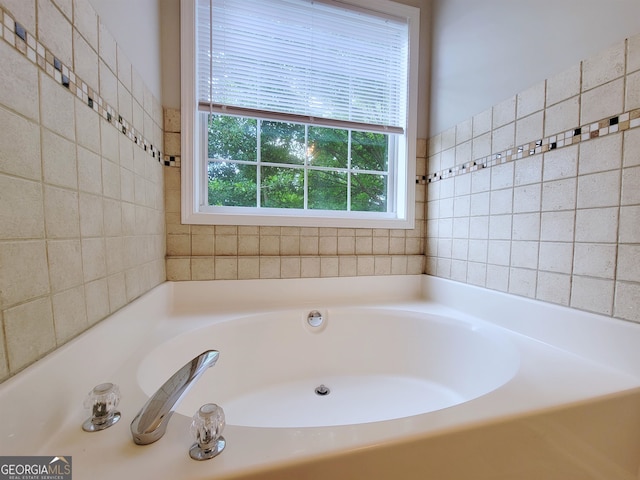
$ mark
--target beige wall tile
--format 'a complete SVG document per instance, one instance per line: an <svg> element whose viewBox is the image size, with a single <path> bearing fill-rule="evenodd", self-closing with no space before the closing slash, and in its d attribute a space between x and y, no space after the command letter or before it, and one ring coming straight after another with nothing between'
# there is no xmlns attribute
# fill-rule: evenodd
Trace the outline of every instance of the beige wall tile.
<svg viewBox="0 0 640 480"><path fill-rule="evenodd" d="M35 33L36 29L36 13L35 0L2 0L3 7L10 12L14 19L20 23L29 31Z"/></svg>
<svg viewBox="0 0 640 480"><path fill-rule="evenodd" d="M625 41L622 41L605 50L594 56L587 59L582 62L582 90L586 91L604 84L622 76L625 72Z"/></svg>
<svg viewBox="0 0 640 480"><path fill-rule="evenodd" d="M542 241L559 242L573 242L574 238L575 213L572 209L571 211L545 212L541 213L541 234L540 238Z"/></svg>
<svg viewBox="0 0 640 480"><path fill-rule="evenodd" d="M47 238L70 238L79 237L80 233L79 210L79 206L78 193L73 191L45 185L44 192L45 221Z"/></svg>
<svg viewBox="0 0 640 480"><path fill-rule="evenodd" d="M620 170L612 170L614 171L603 172L587 175L583 175L578 178L577 208L587 208L617 206L620 200Z"/></svg>
<svg viewBox="0 0 640 480"><path fill-rule="evenodd" d="M613 279L615 271L617 246L609 244L595 244L575 243L574 257L573 274L593 277Z"/></svg>
<svg viewBox="0 0 640 480"><path fill-rule="evenodd" d="M103 157L101 161L102 179L102 192L106 198L107 197L118 200L121 200L121 178L120 167L114 163ZM93 175L97 177L97 172L93 172Z"/></svg>
<svg viewBox="0 0 640 480"><path fill-rule="evenodd" d="M38 241L5 242L0 244L0 283L0 304L6 308L37 297L48 294L50 290L48 274L46 248L44 240Z"/></svg>
<svg viewBox="0 0 640 480"><path fill-rule="evenodd" d="M614 286L613 280L577 276L573 276L572 281L571 300L570 305L575 308L592 312L608 315L612 313L613 308Z"/></svg>
<svg viewBox="0 0 640 480"><path fill-rule="evenodd" d="M243 257L238 257L238 279L256 279L260 278L260 260L258 256L245 256Z"/></svg>
<svg viewBox="0 0 640 480"><path fill-rule="evenodd" d="M549 136L559 134L574 129L580 125L580 105L579 96L575 96L555 105L548 107L545 112L544 123L544 135Z"/></svg>
<svg viewBox="0 0 640 480"><path fill-rule="evenodd" d="M516 95L501 102L493 107L492 118L492 126L494 131L507 124L514 122L516 118Z"/></svg>
<svg viewBox="0 0 640 480"><path fill-rule="evenodd" d="M483 263L468 262L467 267L467 282L470 284L484 287L486 284L486 269L487 265Z"/></svg>
<svg viewBox="0 0 640 480"><path fill-rule="evenodd" d="M535 298L537 285L537 271L521 268L517 268L511 267L509 274L509 285L508 292L514 294L531 298Z"/></svg>
<svg viewBox="0 0 640 480"><path fill-rule="evenodd" d="M32 120L39 121L40 116L38 96L39 88L37 67L33 64L25 57L5 42L0 42L0 56L3 60L3 67L0 71L0 84L4 87L0 89L0 104L6 106Z"/></svg>
<svg viewBox="0 0 640 480"><path fill-rule="evenodd" d="M75 115L74 98L69 91L62 87L53 79L42 72L39 72L40 78L40 108L42 125L54 132L72 141L75 141Z"/></svg>
<svg viewBox="0 0 640 480"><path fill-rule="evenodd" d="M106 250L105 243L103 238L85 238L81 240L84 281L89 282L106 276Z"/></svg>
<svg viewBox="0 0 640 480"><path fill-rule="evenodd" d="M85 284L85 295L87 311L87 318L89 325L92 325L108 316L110 312L108 280L104 278Z"/></svg>
<svg viewBox="0 0 640 480"><path fill-rule="evenodd" d="M598 208L577 210L576 215L576 225L575 242L604 243L615 243L617 238L618 216L618 207L613 208ZM620 235L622 241L622 225ZM621 226L622 224L622 210L621 213Z"/></svg>
<svg viewBox="0 0 640 480"><path fill-rule="evenodd" d="M118 101L117 106L119 115L129 122L131 121L133 114L133 102L131 94L127 88L122 82L118 81Z"/></svg>
<svg viewBox="0 0 640 480"><path fill-rule="evenodd" d="M635 167L631 168L622 169L622 189L621 204L623 205L640 204L640 167Z"/></svg>
<svg viewBox="0 0 640 480"><path fill-rule="evenodd" d="M514 185L526 185L540 182L542 178L542 156L537 155L521 159L515 163L514 180Z"/></svg>
<svg viewBox="0 0 640 480"><path fill-rule="evenodd" d="M88 107L88 105L75 98L75 116L76 136L78 144L100 155L101 149L100 126L100 118L93 109Z"/></svg>
<svg viewBox="0 0 640 480"><path fill-rule="evenodd" d="M536 299L558 304L568 306L570 297L571 287L571 276L558 273L554 273L542 271L538 272L537 285L537 290Z"/></svg>
<svg viewBox="0 0 640 480"><path fill-rule="evenodd" d="M229 257L216 257L214 266L215 270L215 278L221 280L234 279L238 279L238 259L234 256ZM261 278L265 278L262 275L262 264L261 267Z"/></svg>
<svg viewBox="0 0 640 480"><path fill-rule="evenodd" d="M575 178L569 178L565 179L548 182L544 182L542 188L542 211L553 211L574 209L576 204L576 193L577 183Z"/></svg>
<svg viewBox="0 0 640 480"><path fill-rule="evenodd" d="M102 186L101 157L97 154L90 151L82 147L77 147L77 183L80 191L96 194L102 194Z"/></svg>
<svg viewBox="0 0 640 480"><path fill-rule="evenodd" d="M117 71L118 79L126 89L130 92L132 91L132 65L125 52L119 45L116 46L117 64Z"/></svg>
<svg viewBox="0 0 640 480"><path fill-rule="evenodd" d="M191 279L190 262L190 258L166 258L166 270L167 280L172 281L182 281Z"/></svg>
<svg viewBox="0 0 640 480"><path fill-rule="evenodd" d="M38 31L38 38L41 43L47 46L57 58L68 67L72 67L73 63L72 42L72 27L70 22L50 0L38 0L37 5Z"/></svg>
<svg viewBox="0 0 640 480"><path fill-rule="evenodd" d="M34 180L40 180L42 175L40 140L40 130L38 125L5 109L0 106L0 144L2 148L0 152L0 172L15 175Z"/></svg>
<svg viewBox="0 0 640 480"><path fill-rule="evenodd" d="M582 67L581 63L578 63L565 70L547 80L547 91L546 95L547 107L554 104L572 97L579 94L581 90L581 83Z"/></svg>
<svg viewBox="0 0 640 480"><path fill-rule="evenodd" d="M280 278L300 278L301 274L301 264L300 257L296 256L292 256L288 257L284 256L280 258Z"/></svg>
<svg viewBox="0 0 640 480"><path fill-rule="evenodd" d="M492 152L501 152L513 148L515 145L515 121L504 126L499 128L492 131Z"/></svg>
<svg viewBox="0 0 640 480"><path fill-rule="evenodd" d="M492 108L490 108L473 116L473 138L477 137L490 131L493 127L492 121L492 117L493 113Z"/></svg>
<svg viewBox="0 0 640 480"><path fill-rule="evenodd" d="M95 49L74 29L73 34L73 51L74 62L73 69L76 75L80 77L90 88L97 88L99 84L98 57Z"/></svg>
<svg viewBox="0 0 640 480"><path fill-rule="evenodd" d="M45 182L50 184L74 189L78 189L78 170L76 156L76 145L72 142L46 129L42 129L42 162L43 178Z"/></svg>
<svg viewBox="0 0 640 480"><path fill-rule="evenodd" d="M624 106L626 112L627 111L640 108L640 72L636 72L627 76L626 79L625 108Z"/></svg>
<svg viewBox="0 0 640 480"><path fill-rule="evenodd" d="M640 322L640 310L637 305L640 305L640 286L638 283L616 282L614 315L617 317L636 322Z"/></svg>
<svg viewBox="0 0 640 480"><path fill-rule="evenodd" d="M301 278L317 278L321 277L321 257L317 256L312 257L301 257Z"/></svg>
<svg viewBox="0 0 640 480"><path fill-rule="evenodd" d="M624 206L620 208L620 222L619 243L640 243L640 206ZM613 210L609 213L613 214ZM610 223L614 223L612 219Z"/></svg>
<svg viewBox="0 0 640 480"><path fill-rule="evenodd" d="M15 373L53 349L56 345L51 299L47 297L34 300L4 311L4 322L8 357L10 370Z"/></svg>
<svg viewBox="0 0 640 480"><path fill-rule="evenodd" d="M0 330L0 379L4 379L8 377L10 372L7 358L8 358L7 350L5 346L6 344L4 330L4 325ZM0 312L0 325L3 325L3 319L2 312Z"/></svg>
<svg viewBox="0 0 640 480"><path fill-rule="evenodd" d="M549 242L544 241L540 242L539 257L539 264L538 268L542 271L545 271L570 274L572 271L573 243Z"/></svg>
<svg viewBox="0 0 640 480"><path fill-rule="evenodd" d="M339 257L339 265L338 263L339 276L343 277L350 276L357 276L357 257L352 255L350 256L344 255Z"/></svg>
<svg viewBox="0 0 640 480"><path fill-rule="evenodd" d="M56 294L52 296L53 310L57 344L64 343L88 328L88 324L84 291L84 287L81 286Z"/></svg>
<svg viewBox="0 0 640 480"><path fill-rule="evenodd" d="M14 177L7 176L0 174L0 225L0 239L43 238L44 234L44 220L42 187L39 183Z"/></svg>
<svg viewBox="0 0 640 480"><path fill-rule="evenodd" d="M124 251L124 239L121 237L107 237L105 240L105 250L107 273L111 275L124 271L124 261L123 257Z"/></svg>
<svg viewBox="0 0 640 480"><path fill-rule="evenodd" d="M211 280L215 279L214 270L214 257L207 257L205 258L191 258L191 280Z"/></svg>
<svg viewBox="0 0 640 480"><path fill-rule="evenodd" d="M100 95L106 103L115 109L118 105L118 82L116 76L107 63L104 62L104 57L100 56L99 67L99 89Z"/></svg>
<svg viewBox="0 0 640 480"><path fill-rule="evenodd" d="M509 277L509 268L506 266L494 265L488 264L486 274L486 287L490 289L506 292L508 291Z"/></svg>
<svg viewBox="0 0 640 480"><path fill-rule="evenodd" d="M534 85L523 92L517 95L517 118L519 119L530 115L533 113L543 110L545 106L546 86L546 81L542 81Z"/></svg>
<svg viewBox="0 0 640 480"><path fill-rule="evenodd" d="M544 181L557 180L565 178L575 177L577 173L578 163L578 145L573 146L557 150L546 152L543 157L544 158L543 162L544 170L543 179Z"/></svg>
<svg viewBox="0 0 640 480"><path fill-rule="evenodd" d="M591 140L580 145L580 157L578 174L583 174L599 172L619 168L621 164L622 152L622 136L618 135L608 135L608 136Z"/></svg>
<svg viewBox="0 0 640 480"><path fill-rule="evenodd" d="M96 237L104 235L103 224L104 224L103 205L103 197L80 192L79 197L80 231L82 237Z"/></svg>
<svg viewBox="0 0 640 480"><path fill-rule="evenodd" d="M523 145L530 142L539 140L543 138L544 116L543 112L538 112L518 120L516 124L516 134L515 145Z"/></svg>
<svg viewBox="0 0 640 480"><path fill-rule="evenodd" d="M581 99L581 125L583 125L619 114L623 110L624 96L624 79L619 79L614 81L584 92Z"/></svg>
<svg viewBox="0 0 640 480"><path fill-rule="evenodd" d="M49 240L47 244L49 275L52 293L55 293L80 285L83 281L81 244L79 240Z"/></svg>
<svg viewBox="0 0 640 480"><path fill-rule="evenodd" d="M96 52L98 49L98 19L97 14L88 0L73 0L73 12L74 16L73 21L74 25Z"/></svg>
<svg viewBox="0 0 640 480"><path fill-rule="evenodd" d="M329 256L320 257L320 277L334 277L339 276L339 261L337 257Z"/></svg>
<svg viewBox="0 0 640 480"><path fill-rule="evenodd" d="M114 73L117 73L116 42L112 35L106 27L100 21L98 25L99 41L99 56Z"/></svg>

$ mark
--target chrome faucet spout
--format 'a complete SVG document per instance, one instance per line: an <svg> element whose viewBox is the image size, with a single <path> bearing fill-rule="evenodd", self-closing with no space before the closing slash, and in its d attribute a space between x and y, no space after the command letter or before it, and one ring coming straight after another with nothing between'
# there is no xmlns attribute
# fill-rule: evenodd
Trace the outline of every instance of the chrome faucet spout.
<svg viewBox="0 0 640 480"><path fill-rule="evenodd" d="M170 418L177 405L190 388L208 368L215 364L219 356L219 352L215 350L208 350L199 355L186 364L170 377L146 403L133 420L131 424L131 431L135 444L144 445L152 443L158 440L164 435Z"/></svg>

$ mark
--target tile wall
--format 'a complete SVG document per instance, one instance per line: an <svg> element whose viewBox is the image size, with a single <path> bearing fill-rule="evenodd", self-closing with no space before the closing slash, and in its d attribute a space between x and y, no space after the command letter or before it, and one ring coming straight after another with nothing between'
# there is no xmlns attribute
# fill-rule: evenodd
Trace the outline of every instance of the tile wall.
<svg viewBox="0 0 640 480"><path fill-rule="evenodd" d="M426 270L428 274L640 323L640 35L624 41L508 99L428 140L428 166Z"/></svg>
<svg viewBox="0 0 640 480"><path fill-rule="evenodd" d="M167 274L168 280L192 280L326 277L370 275L419 274L423 272L425 228L424 218L426 187L426 139L419 140L417 147L416 212L416 227L411 230L245 226L216 226L182 225L180 221L180 111L167 109L165 113L165 187Z"/></svg>
<svg viewBox="0 0 640 480"><path fill-rule="evenodd" d="M27 366L166 279L163 259L165 250L162 152L155 145L162 145L162 109L87 0L0 0L0 381Z"/></svg>

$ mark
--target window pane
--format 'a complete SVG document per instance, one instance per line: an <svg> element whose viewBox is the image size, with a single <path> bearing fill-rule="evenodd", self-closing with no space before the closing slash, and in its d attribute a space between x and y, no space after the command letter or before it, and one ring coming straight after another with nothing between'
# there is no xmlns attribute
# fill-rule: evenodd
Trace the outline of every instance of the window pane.
<svg viewBox="0 0 640 480"><path fill-rule="evenodd" d="M290 123L271 121L261 121L261 162L295 164L300 165L304 164L305 156L305 129L304 125Z"/></svg>
<svg viewBox="0 0 640 480"><path fill-rule="evenodd" d="M261 167L261 206L271 208L293 208L300 209L304 208L304 177L303 170L294 168L268 167Z"/></svg>
<svg viewBox="0 0 640 480"><path fill-rule="evenodd" d="M310 126L308 130L308 147L309 165L338 168L346 168L348 164L348 131L329 128Z"/></svg>
<svg viewBox="0 0 640 480"><path fill-rule="evenodd" d="M308 207L311 209L334 210L347 210L347 173L317 171L311 170L308 174Z"/></svg>
<svg viewBox="0 0 640 480"><path fill-rule="evenodd" d="M351 211L385 212L387 209L387 176L383 175L357 174L351 175Z"/></svg>
<svg viewBox="0 0 640 480"><path fill-rule="evenodd" d="M352 131L352 168L364 170L383 171L387 171L388 161L388 135L379 133Z"/></svg>
<svg viewBox="0 0 640 480"><path fill-rule="evenodd" d="M208 124L208 144L209 158L229 160L257 161L257 120L249 118L219 115L211 115Z"/></svg>
<svg viewBox="0 0 640 480"><path fill-rule="evenodd" d="M256 172L257 174L256 166L223 162L209 162L208 167L208 199L209 205L220 206L234 206L257 207Z"/></svg>

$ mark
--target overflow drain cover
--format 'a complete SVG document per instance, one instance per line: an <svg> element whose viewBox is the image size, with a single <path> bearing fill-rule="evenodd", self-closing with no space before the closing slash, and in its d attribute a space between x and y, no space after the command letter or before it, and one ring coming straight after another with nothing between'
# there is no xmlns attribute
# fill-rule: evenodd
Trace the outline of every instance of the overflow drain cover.
<svg viewBox="0 0 640 480"><path fill-rule="evenodd" d="M325 396L329 394L330 393L330 389L324 385L322 384L315 389L315 393L320 396Z"/></svg>

